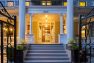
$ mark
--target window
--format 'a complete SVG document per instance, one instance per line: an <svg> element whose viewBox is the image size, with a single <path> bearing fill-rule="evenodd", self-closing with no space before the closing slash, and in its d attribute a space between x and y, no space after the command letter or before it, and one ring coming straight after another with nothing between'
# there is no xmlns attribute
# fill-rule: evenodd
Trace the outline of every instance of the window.
<svg viewBox="0 0 94 63"><path fill-rule="evenodd" d="M52 5L51 1L42 1L42 5L46 6L47 4L48 6Z"/></svg>
<svg viewBox="0 0 94 63"><path fill-rule="evenodd" d="M47 5L52 5L51 1L47 1Z"/></svg>
<svg viewBox="0 0 94 63"><path fill-rule="evenodd" d="M46 6L44 5L46 5L46 1L42 1L42 5Z"/></svg>
<svg viewBox="0 0 94 63"><path fill-rule="evenodd" d="M81 33L83 38L84 36L85 38L85 26L83 26L82 29Z"/></svg>
<svg viewBox="0 0 94 63"><path fill-rule="evenodd" d="M30 2L28 0L26 3L25 1L25 6L30 6Z"/></svg>
<svg viewBox="0 0 94 63"><path fill-rule="evenodd" d="M65 2L64 1L63 6L67 6L67 2Z"/></svg>
<svg viewBox="0 0 94 63"><path fill-rule="evenodd" d="M86 2L82 1L83 2L79 2L79 6L81 7L85 7L86 6Z"/></svg>
<svg viewBox="0 0 94 63"><path fill-rule="evenodd" d="M7 2L8 4L6 5L10 6L14 6L14 2L13 1L9 1Z"/></svg>

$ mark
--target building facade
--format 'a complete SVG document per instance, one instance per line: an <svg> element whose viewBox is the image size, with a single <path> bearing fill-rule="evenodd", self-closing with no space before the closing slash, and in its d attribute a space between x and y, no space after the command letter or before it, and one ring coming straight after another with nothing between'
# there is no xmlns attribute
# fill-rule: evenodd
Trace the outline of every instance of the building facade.
<svg viewBox="0 0 94 63"><path fill-rule="evenodd" d="M17 33L18 39L27 39L25 40L29 39L30 43L35 44L60 44L62 43L67 44L69 39L72 39L79 36L78 31L78 27L79 15L81 14L85 14L89 12L94 5L94 1L92 0L91 1L87 0L1 0L1 1L11 15L13 14L14 16L14 13L17 17ZM4 20L5 19L4 17L0 17L0 19ZM84 37L84 29L82 32L82 33ZM86 10L88 11L85 11Z"/></svg>

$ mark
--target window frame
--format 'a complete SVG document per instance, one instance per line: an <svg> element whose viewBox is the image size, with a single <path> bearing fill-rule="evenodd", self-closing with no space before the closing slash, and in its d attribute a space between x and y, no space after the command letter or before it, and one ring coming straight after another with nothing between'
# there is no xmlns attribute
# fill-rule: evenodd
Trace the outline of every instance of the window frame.
<svg viewBox="0 0 94 63"><path fill-rule="evenodd" d="M9 7L13 7L14 5L14 1L7 1L7 6ZM8 4L9 2L13 3L13 6L9 6Z"/></svg>

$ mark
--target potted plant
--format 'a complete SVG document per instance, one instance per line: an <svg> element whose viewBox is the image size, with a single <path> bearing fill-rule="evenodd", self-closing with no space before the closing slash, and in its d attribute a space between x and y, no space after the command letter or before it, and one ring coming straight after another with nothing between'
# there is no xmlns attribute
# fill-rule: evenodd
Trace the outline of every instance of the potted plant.
<svg viewBox="0 0 94 63"><path fill-rule="evenodd" d="M22 45L17 45L16 50L16 63L23 63L23 54L24 46Z"/></svg>
<svg viewBox="0 0 94 63"><path fill-rule="evenodd" d="M18 40L20 44L17 45L16 50L16 56L17 60L16 58L16 63L23 63L24 53L26 49L26 45L25 47L26 43L26 41L24 39L20 39Z"/></svg>
<svg viewBox="0 0 94 63"><path fill-rule="evenodd" d="M26 44L26 40L24 39L19 39L18 41L21 45L25 45Z"/></svg>
<svg viewBox="0 0 94 63"><path fill-rule="evenodd" d="M74 62L75 63L79 62L78 58L79 60L79 46L78 46L76 41L73 39L69 39L68 43L68 47L71 51L72 58L72 62L73 60Z"/></svg>

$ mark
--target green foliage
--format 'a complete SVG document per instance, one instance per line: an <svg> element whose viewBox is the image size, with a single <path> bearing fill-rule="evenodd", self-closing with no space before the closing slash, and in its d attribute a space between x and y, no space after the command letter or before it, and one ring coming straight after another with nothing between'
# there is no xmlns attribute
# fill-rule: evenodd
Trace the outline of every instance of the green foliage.
<svg viewBox="0 0 94 63"><path fill-rule="evenodd" d="M24 45L25 44L27 43L25 39L19 39L18 41L19 43Z"/></svg>
<svg viewBox="0 0 94 63"><path fill-rule="evenodd" d="M69 39L68 41L68 45L71 50L76 50L80 48L77 46L77 42L73 39Z"/></svg>
<svg viewBox="0 0 94 63"><path fill-rule="evenodd" d="M71 48L72 50L76 50L80 48L76 45L72 45Z"/></svg>
<svg viewBox="0 0 94 63"><path fill-rule="evenodd" d="M73 39L70 39L69 38L68 43L72 44L77 42Z"/></svg>
<svg viewBox="0 0 94 63"><path fill-rule="evenodd" d="M16 49L19 50L24 50L24 46L22 45L17 45Z"/></svg>

